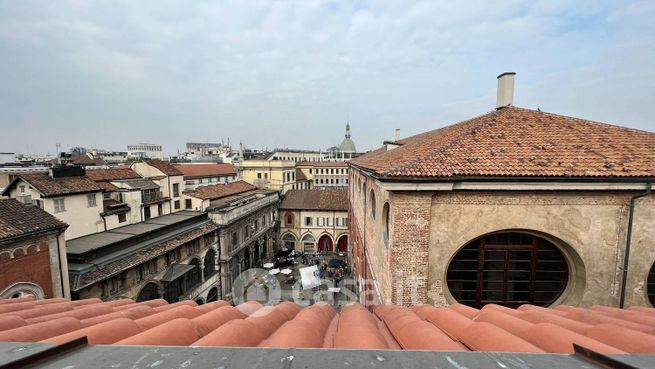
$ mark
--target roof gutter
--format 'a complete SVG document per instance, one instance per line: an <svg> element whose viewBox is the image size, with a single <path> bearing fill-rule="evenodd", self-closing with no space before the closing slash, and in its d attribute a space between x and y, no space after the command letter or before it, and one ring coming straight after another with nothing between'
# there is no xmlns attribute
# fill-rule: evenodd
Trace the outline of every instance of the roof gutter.
<svg viewBox="0 0 655 369"><path fill-rule="evenodd" d="M623 274L621 286L620 295L619 308L624 308L629 264L629 259L631 247L632 232L633 226L635 205L637 200L650 194L652 190L652 184L648 183L646 191L644 193L634 196L630 199L629 208L628 223L626 244L624 256Z"/></svg>

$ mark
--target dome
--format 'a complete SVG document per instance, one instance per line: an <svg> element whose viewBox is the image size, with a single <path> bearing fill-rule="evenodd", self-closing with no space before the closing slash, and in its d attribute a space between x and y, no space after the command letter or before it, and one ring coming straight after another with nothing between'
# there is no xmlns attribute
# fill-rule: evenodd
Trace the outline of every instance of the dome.
<svg viewBox="0 0 655 369"><path fill-rule="evenodd" d="M356 152L355 144L353 140L349 138L345 138L341 143L339 147L339 151L348 153L352 153Z"/></svg>

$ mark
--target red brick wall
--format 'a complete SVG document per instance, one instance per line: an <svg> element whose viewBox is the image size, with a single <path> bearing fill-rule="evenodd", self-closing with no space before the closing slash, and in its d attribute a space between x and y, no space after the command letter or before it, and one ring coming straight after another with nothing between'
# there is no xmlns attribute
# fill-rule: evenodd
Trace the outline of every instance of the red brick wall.
<svg viewBox="0 0 655 369"><path fill-rule="evenodd" d="M392 210L393 243L391 247L391 253L392 297L392 303L408 306L427 302L428 259L430 238L430 225L432 194L428 193L416 192L412 193L402 193L394 194Z"/></svg>
<svg viewBox="0 0 655 369"><path fill-rule="evenodd" d="M30 246L26 248L27 254L24 253L22 249L15 249L13 260L8 252L3 251L24 245L14 244L4 245L0 253L0 291L18 282L30 282L39 285L43 290L47 299L53 297L49 252L47 239L42 239L29 242ZM37 251L37 243L39 246L39 251Z"/></svg>

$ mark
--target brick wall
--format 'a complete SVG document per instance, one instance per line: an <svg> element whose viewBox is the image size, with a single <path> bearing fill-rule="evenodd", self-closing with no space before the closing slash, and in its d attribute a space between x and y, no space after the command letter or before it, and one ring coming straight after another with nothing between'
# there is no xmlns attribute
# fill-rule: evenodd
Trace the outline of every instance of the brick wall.
<svg viewBox="0 0 655 369"><path fill-rule="evenodd" d="M49 256L48 238L41 238L39 239L5 245L0 252L0 291L16 283L23 282L28 282L33 283L39 286L43 289L46 298L53 298L51 270Z"/></svg>

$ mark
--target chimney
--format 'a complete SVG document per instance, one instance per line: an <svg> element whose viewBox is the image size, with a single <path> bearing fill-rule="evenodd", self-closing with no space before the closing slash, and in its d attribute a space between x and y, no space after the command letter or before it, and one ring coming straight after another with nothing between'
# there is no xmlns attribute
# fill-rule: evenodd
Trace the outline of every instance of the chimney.
<svg viewBox="0 0 655 369"><path fill-rule="evenodd" d="M396 128L398 129L395 129L395 141L401 140L400 139L400 129Z"/></svg>
<svg viewBox="0 0 655 369"><path fill-rule="evenodd" d="M498 81L497 94L497 100L496 109L500 109L504 107L513 105L514 83L516 72L506 72L501 74L497 77Z"/></svg>

